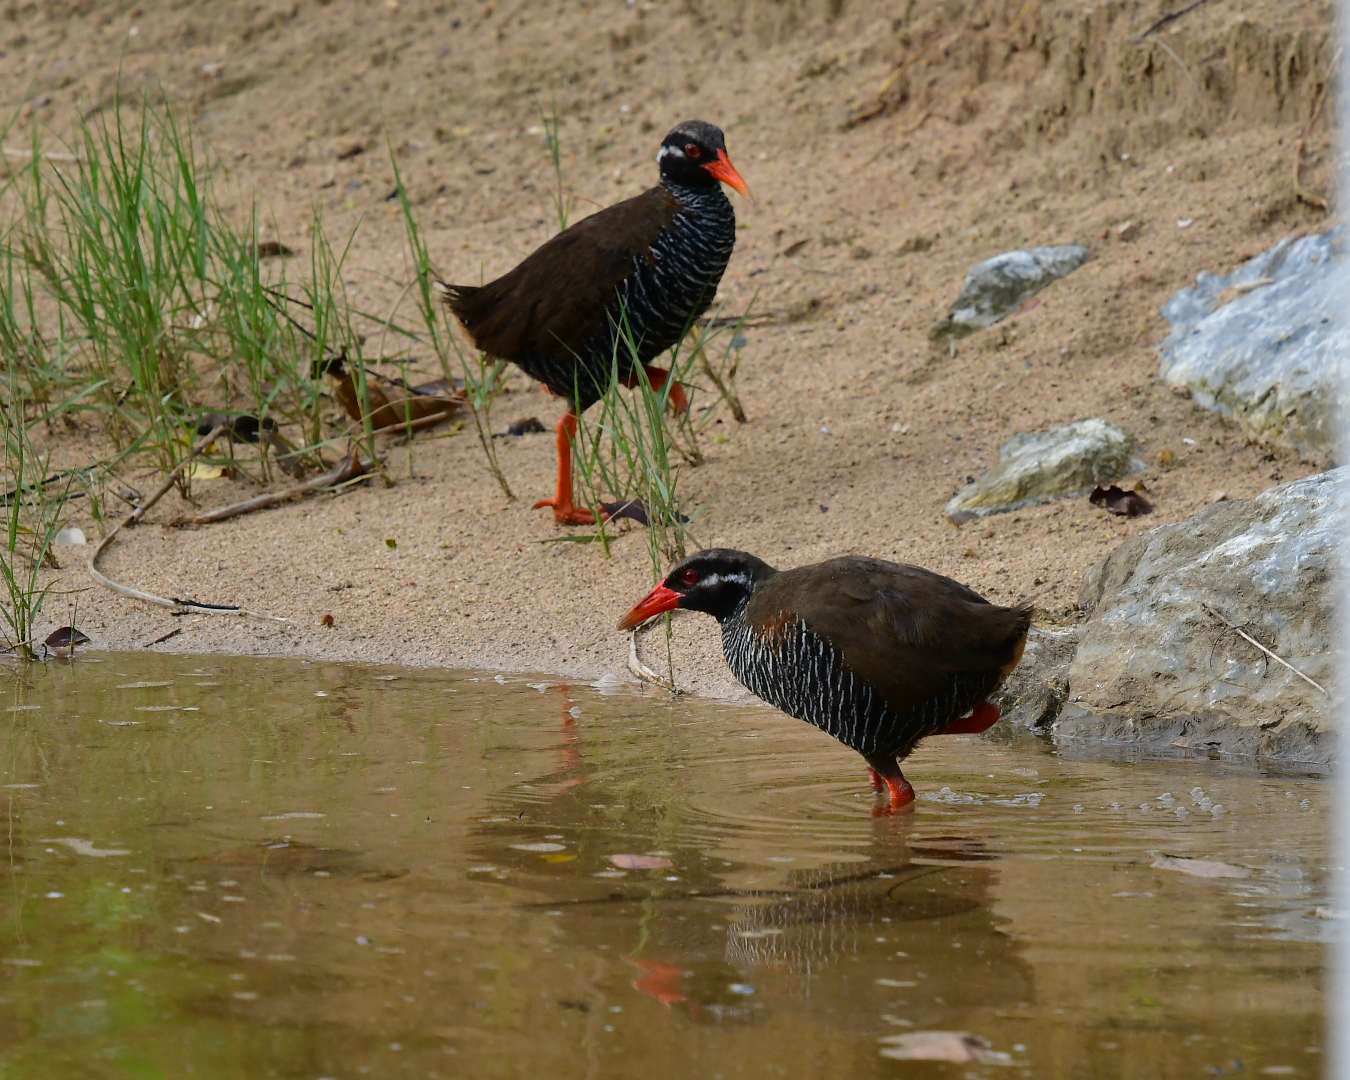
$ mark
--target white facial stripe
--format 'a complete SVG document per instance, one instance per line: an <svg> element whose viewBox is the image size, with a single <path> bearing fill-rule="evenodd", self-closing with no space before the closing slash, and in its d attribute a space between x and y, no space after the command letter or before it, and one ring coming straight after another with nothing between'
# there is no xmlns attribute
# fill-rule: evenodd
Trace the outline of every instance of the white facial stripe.
<svg viewBox="0 0 1350 1080"><path fill-rule="evenodd" d="M701 579L700 585L716 586L725 581L731 581L750 588L753 584L751 579L745 575L739 573L724 575L716 573L711 573Z"/></svg>
<svg viewBox="0 0 1350 1080"><path fill-rule="evenodd" d="M662 146L657 157L658 167L663 159L669 156L673 156L682 158L686 156L683 151L677 147L671 146Z"/></svg>

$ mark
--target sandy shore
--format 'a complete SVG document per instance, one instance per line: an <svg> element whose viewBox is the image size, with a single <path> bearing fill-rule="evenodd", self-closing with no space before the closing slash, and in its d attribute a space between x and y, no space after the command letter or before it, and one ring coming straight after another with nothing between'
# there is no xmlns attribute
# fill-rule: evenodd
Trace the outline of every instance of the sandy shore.
<svg viewBox="0 0 1350 1080"><path fill-rule="evenodd" d="M188 108L225 163L230 191L259 193L279 238L297 245L315 201L338 236L361 222L348 267L353 297L369 311L394 310L407 274L381 125L399 156L444 276L463 281L502 273L548 236L548 164L530 93L558 91L567 178L575 191L602 206L654 183L653 153L665 128L690 115L717 121L757 199L735 204L742 228L718 303L777 316L748 332L739 385L750 421L713 426L704 464L681 478L700 542L745 548L782 567L855 552L920 564L965 581L995 601L1032 600L1048 622L1072 618L1080 575L1128 535L1324 467L1277 447L1251 445L1237 428L1171 392L1155 378L1161 303L1205 268L1223 272L1292 232L1325 227L1323 215L1291 198L1290 159L1314 91L1301 84L1267 100L1235 75L1226 97L1205 102L1202 138L1177 96L1186 83L1165 67L1114 104L1084 105L1071 85L1059 121L1037 121L1064 77L1058 66L1085 16L1069 5L1041 5L1043 61L1032 47L981 58L960 34L911 70L909 96L866 124L844 124L914 49L926 11L904 26L861 10L830 21L802 7L797 26L771 24L757 6L718 18L664 4L567 11L466 7L456 21L434 4L338 2L236 23L223 1L183 10L151 2L113 16L22 12L23 60L0 75L0 98L9 109L51 82L21 123L65 123L83 92L98 101L122 63L126 83L155 79ZM287 621L173 615L96 589L49 600L45 623L66 623L71 606L100 649L153 648L544 671L580 678L626 674L627 639L613 624L653 580L644 540L630 528L606 558L596 544L549 543L563 532L531 502L552 490L556 402L518 375L494 412L496 427L537 415L551 433L500 440L501 463L518 499L503 498L471 433L445 428L389 448L389 479L195 530L163 528L187 509L172 495L114 545L102 565L116 579L159 594L241 605ZM941 506L1010 436L1090 416L1108 416L1138 437L1155 515L1124 522L1075 499L953 528ZM935 355L926 331L951 303L970 264L1012 247L1072 242L1091 248L1089 264L1044 292L1037 307ZM679 685L705 693L734 693L710 620L678 618L673 653ZM198 483L202 506L225 505L257 491L244 479ZM85 549L61 548L60 589L83 588ZM51 436L56 454L75 458L102 438L95 429ZM1183 30L1196 40L1228 33L1218 13L1200 10ZM1293 16L1273 7L1250 15L1274 34ZM1124 42L1133 14L1124 11L1100 32ZM1122 242L1114 230L1128 220L1142 224L1138 240ZM1124 84L1123 62L1087 77ZM1325 36L1321 14L1304 12L1301 25ZM712 42L719 63L696 63ZM644 645L653 667L664 645ZM1005 26L1005 45L1028 28ZM338 158L358 140L367 152ZM153 486L148 470L126 479Z"/></svg>

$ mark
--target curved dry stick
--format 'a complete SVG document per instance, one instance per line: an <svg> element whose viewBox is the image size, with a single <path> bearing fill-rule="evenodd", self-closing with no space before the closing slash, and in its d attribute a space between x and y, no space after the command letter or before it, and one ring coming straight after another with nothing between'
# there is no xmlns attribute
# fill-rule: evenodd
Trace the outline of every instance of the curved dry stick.
<svg viewBox="0 0 1350 1080"><path fill-rule="evenodd" d="M1326 100L1343 51L1339 48L1329 64L1326 79L1309 119L1296 143L1293 174L1293 186L1295 199L1324 212L1330 210L1327 200L1305 190L1302 186L1301 177L1302 164L1307 141L1319 117Z"/></svg>
<svg viewBox="0 0 1350 1080"><path fill-rule="evenodd" d="M290 620L243 609L232 605L213 605L187 600L165 598L120 584L99 571L96 564L103 553L124 527L134 525L174 484L178 477L194 458L229 429L226 425L219 425L190 449L189 453L170 473L159 487L100 541L88 560L87 569L92 578L118 595L150 604L168 608L176 614L194 613L199 614L250 616L257 618L285 622Z"/></svg>
<svg viewBox="0 0 1350 1080"><path fill-rule="evenodd" d="M375 465L377 461L360 457L354 449L351 455L328 472L295 486L275 492L266 493L241 502L206 512L173 524L202 525L225 520L280 503L321 488L334 487L368 474Z"/></svg>
<svg viewBox="0 0 1350 1080"><path fill-rule="evenodd" d="M637 629L630 631L628 666L629 670L640 680L660 687L674 693L679 692L673 682L657 674L644 663L639 655L637 647Z"/></svg>

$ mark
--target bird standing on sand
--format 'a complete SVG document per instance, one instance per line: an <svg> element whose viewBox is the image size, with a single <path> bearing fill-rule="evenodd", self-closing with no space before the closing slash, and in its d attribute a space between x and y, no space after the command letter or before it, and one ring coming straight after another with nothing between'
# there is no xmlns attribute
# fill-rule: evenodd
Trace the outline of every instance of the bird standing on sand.
<svg viewBox="0 0 1350 1080"><path fill-rule="evenodd" d="M573 505L571 451L578 415L601 398L610 384L615 358L623 385L634 386L641 363L653 389L661 389L670 373L648 363L679 342L696 317L710 306L735 244L735 216L720 181L747 197L750 190L728 158L722 130L708 122L690 120L675 127L663 140L657 159L661 183L646 192L583 219L544 244L510 272L483 286L445 285L446 301L477 347L493 357L511 361L569 403L557 429L558 477L555 497L539 501L535 507L552 506L558 524L592 523L593 513ZM683 390L676 384L668 397L677 410L688 408ZM622 343L627 337L636 344L637 357Z"/></svg>
<svg viewBox="0 0 1350 1080"><path fill-rule="evenodd" d="M988 699L1020 661L1030 624L1031 607L1000 607L953 580L918 567L862 557L844 557L781 572L751 554L727 549L706 549L682 561L618 625L629 630L659 614L679 607L709 613L721 623L725 659L736 678L760 698L790 715L814 724L863 756L870 767L873 791L889 787L891 813L910 805L916 795L899 767L921 739L934 734L981 733L1000 719L998 706Z"/></svg>

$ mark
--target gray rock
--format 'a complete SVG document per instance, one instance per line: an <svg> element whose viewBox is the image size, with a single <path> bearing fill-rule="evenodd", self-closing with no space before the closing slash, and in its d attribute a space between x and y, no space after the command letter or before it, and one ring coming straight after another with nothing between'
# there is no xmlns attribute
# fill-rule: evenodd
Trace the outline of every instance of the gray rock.
<svg viewBox="0 0 1350 1080"><path fill-rule="evenodd" d="M1135 453L1135 440L1127 431L1104 419L1093 418L1041 433L1016 435L999 449L999 464L983 472L977 480L958 491L944 508L949 518L958 524L981 517L1059 498L1084 494L1098 485L1106 485L1130 473L1143 470L1145 466Z"/></svg>
<svg viewBox="0 0 1350 1080"><path fill-rule="evenodd" d="M1343 468L1276 487L1253 499L1215 504L1189 520L1158 527L1121 545L1084 585L1082 601L1092 612L1068 673L1069 695L1052 730L1060 738L1124 741L1154 748L1173 748L1323 764L1335 757L1335 702L1243 640L1204 608L1210 605L1330 691L1339 656L1334 652L1334 576L1350 484L1350 469Z"/></svg>
<svg viewBox="0 0 1350 1080"><path fill-rule="evenodd" d="M1345 234L1344 226L1324 235L1284 240L1225 277L1202 271L1194 288L1181 289L1160 311L1173 327L1161 346L1159 373L1170 385L1188 387L1199 405L1235 417L1250 436L1282 442L1303 454L1317 458L1333 450L1336 438L1336 412L1350 403L1337 383L1350 355L1350 324L1344 298L1350 294L1350 273L1343 257Z"/></svg>
<svg viewBox="0 0 1350 1080"><path fill-rule="evenodd" d="M1080 245L1073 244L1006 252L978 264L968 271L962 290L947 317L935 323L929 335L936 341L953 340L994 324L1016 310L1022 301L1081 266L1089 257L1088 249Z"/></svg>
<svg viewBox="0 0 1350 1080"><path fill-rule="evenodd" d="M1014 725L1036 731L1047 731L1058 716L1068 693L1068 677L1080 634L1077 629L1057 630L1034 627L1030 631L1021 662L993 700L1000 706L1004 720Z"/></svg>

